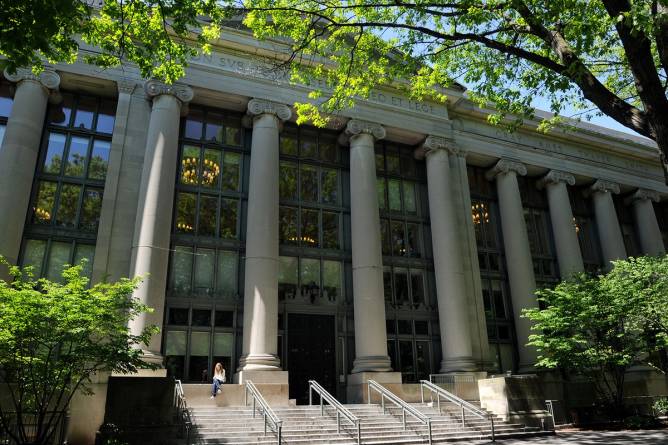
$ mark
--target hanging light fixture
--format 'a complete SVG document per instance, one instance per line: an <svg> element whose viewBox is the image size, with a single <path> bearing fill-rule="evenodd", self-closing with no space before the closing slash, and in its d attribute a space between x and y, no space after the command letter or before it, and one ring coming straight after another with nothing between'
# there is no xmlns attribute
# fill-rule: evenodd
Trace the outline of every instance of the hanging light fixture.
<svg viewBox="0 0 668 445"><path fill-rule="evenodd" d="M489 212L485 203L477 203L472 206L472 217L474 224L489 223Z"/></svg>

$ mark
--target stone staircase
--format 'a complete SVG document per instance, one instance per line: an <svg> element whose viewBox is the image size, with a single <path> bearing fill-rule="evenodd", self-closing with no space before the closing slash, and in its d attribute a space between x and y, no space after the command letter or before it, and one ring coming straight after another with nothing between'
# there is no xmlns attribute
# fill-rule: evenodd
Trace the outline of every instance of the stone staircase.
<svg viewBox="0 0 668 445"><path fill-rule="evenodd" d="M268 427L265 436L263 418L258 414L253 419L251 407L235 407L200 406L190 408L193 423L192 444L228 444L241 445L277 443L277 435ZM326 444L349 445L357 444L357 430L354 426L341 419L341 434L337 433L336 413L332 407L326 407L326 416L320 416L320 406L291 406L272 408L279 419L283 421L281 444ZM387 407L384 414L378 404L344 405L361 421L361 444L428 444L427 427L408 415L405 430L400 408ZM443 443L453 441L464 441L489 440L491 432L489 422L474 418L467 418L466 427L462 428L460 414L453 408L442 407L442 412L428 404L411 404L431 418L433 443ZM506 423L497 418L494 423L497 438L539 435L548 434L537 429L526 428L522 425Z"/></svg>

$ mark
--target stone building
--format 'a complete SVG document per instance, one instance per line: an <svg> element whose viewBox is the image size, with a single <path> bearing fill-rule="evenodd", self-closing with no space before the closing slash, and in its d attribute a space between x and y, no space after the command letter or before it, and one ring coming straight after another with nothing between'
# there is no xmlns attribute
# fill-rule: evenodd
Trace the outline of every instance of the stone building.
<svg viewBox="0 0 668 445"><path fill-rule="evenodd" d="M490 110L479 109L466 99L464 89L447 90L448 104L413 101L390 89L379 89L353 109L341 112L328 129L294 125L293 102L307 100L308 85L292 85L263 61L251 57L258 43L242 31L228 30L211 55L194 58L182 83L171 85L142 80L132 67L103 70L81 63L53 66L37 77L27 71L4 75L0 85L0 252L12 262L34 265L39 276L57 279L63 264L88 259L86 273L95 281L150 274L135 295L156 310L132 325L137 332L148 323L162 326L147 351L150 359L165 363L163 372L187 382L209 381L212 366L219 361L240 383L245 378L289 385L291 399L304 399L307 379L314 378L342 401L371 375L379 381L412 383L436 373L531 371L537 353L526 345L530 324L519 316L522 308L537 306L533 290L576 271L605 269L611 260L631 255L663 253L668 214L660 199L668 192L653 142L583 123L571 132L538 133L532 121L511 135L485 122Z"/></svg>

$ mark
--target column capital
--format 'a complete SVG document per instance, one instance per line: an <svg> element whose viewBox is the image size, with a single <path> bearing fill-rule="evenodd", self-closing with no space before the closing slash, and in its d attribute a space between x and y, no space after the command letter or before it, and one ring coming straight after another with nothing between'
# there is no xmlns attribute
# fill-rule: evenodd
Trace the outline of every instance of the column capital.
<svg viewBox="0 0 668 445"><path fill-rule="evenodd" d="M588 190L589 194L595 193L596 192L600 192L604 193L609 192L613 194L620 194L620 189L619 184L606 180L598 179L590 186Z"/></svg>
<svg viewBox="0 0 668 445"><path fill-rule="evenodd" d="M348 121L344 132L346 136L350 137L362 134L369 134L373 136L375 140L385 139L386 135L386 132L384 127L380 124L368 121L355 119L352 119Z"/></svg>
<svg viewBox="0 0 668 445"><path fill-rule="evenodd" d="M629 204L636 201L649 200L657 203L660 202L660 195L657 191L648 189L638 188L633 194L626 198L625 204Z"/></svg>
<svg viewBox="0 0 668 445"><path fill-rule="evenodd" d="M254 98L249 101L247 108L248 115L257 116L264 114L273 114L281 121L287 121L292 115L291 109L287 105L280 103L267 100Z"/></svg>
<svg viewBox="0 0 668 445"><path fill-rule="evenodd" d="M144 85L144 89L148 97L152 99L161 95L171 95L178 99L182 104L186 104L192 100L194 96L194 92L189 86L181 84L172 84L170 85L160 81L154 80L147 80Z"/></svg>
<svg viewBox="0 0 668 445"><path fill-rule="evenodd" d="M505 158L501 158L491 169L487 171L486 175L486 179L491 181L499 175L502 174L506 174L512 172L518 175L522 176L526 175L527 171L526 167L523 163Z"/></svg>
<svg viewBox="0 0 668 445"><path fill-rule="evenodd" d="M466 158L468 152L457 145L454 140L445 137L429 135L420 147L416 148L414 152L414 157L420 160L426 158L429 154L439 150L445 150L448 154Z"/></svg>
<svg viewBox="0 0 668 445"><path fill-rule="evenodd" d="M30 68L18 68L15 73L10 73L6 68L4 71L5 78L10 81L16 83L26 80L31 80L39 83L46 89L50 91L58 89L60 82L60 76L54 71L50 69L46 69L36 75Z"/></svg>
<svg viewBox="0 0 668 445"><path fill-rule="evenodd" d="M551 170L542 178L538 181L537 185L540 190L545 187L549 184L555 184L563 182L568 185L573 186L575 183L575 178L572 174L561 171L555 170Z"/></svg>

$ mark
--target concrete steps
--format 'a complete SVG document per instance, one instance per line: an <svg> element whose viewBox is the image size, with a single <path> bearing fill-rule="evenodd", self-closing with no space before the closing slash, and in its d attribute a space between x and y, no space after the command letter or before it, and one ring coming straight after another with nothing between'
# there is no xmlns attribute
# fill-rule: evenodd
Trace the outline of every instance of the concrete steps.
<svg viewBox="0 0 668 445"><path fill-rule="evenodd" d="M268 426L266 436L263 419L258 413L254 418L251 407L219 407L214 405L209 407L201 406L191 408L191 415L194 425L194 443L203 445L226 444L234 445L277 444L277 435ZM282 444L292 445L323 444L350 445L357 444L357 429L341 418L341 432L337 433L336 413L331 407L325 409L325 416L321 416L319 406L273 407L276 416L283 421L282 434ZM345 405L361 421L361 442L366 445L397 444L428 444L427 427L408 415L405 429L400 409L387 406L384 414L379 405ZM433 443L488 439L491 433L490 426L486 420L470 417L462 429L461 419L455 410L442 406L440 414L436 408L427 404L412 404L431 419ZM498 438L544 434L534 429L527 429L522 425L505 423L496 418L494 427Z"/></svg>

